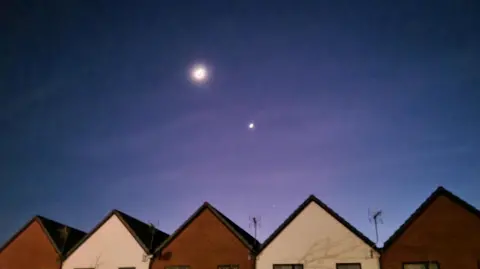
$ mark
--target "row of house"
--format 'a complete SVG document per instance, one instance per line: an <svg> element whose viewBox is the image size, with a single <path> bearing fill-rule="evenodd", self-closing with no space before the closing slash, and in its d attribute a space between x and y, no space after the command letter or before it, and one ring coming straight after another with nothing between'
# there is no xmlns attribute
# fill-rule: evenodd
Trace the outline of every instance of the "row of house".
<svg viewBox="0 0 480 269"><path fill-rule="evenodd" d="M88 234L40 216L33 218L0 249L0 269L283 269L480 269L480 212L469 204L440 186L428 198L386 242L382 249L312 194L261 244L248 233L211 205L206 202L171 235L167 234L120 211L114 210L108 215Z"/></svg>

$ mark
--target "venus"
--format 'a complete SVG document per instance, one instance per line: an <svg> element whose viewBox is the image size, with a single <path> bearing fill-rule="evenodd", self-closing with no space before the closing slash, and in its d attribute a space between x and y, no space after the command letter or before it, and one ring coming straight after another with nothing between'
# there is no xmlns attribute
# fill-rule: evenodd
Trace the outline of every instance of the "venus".
<svg viewBox="0 0 480 269"><path fill-rule="evenodd" d="M193 66L190 73L190 78L194 83L201 84L205 83L208 79L209 78L209 74L208 70L206 66L201 64L196 64L198 65Z"/></svg>

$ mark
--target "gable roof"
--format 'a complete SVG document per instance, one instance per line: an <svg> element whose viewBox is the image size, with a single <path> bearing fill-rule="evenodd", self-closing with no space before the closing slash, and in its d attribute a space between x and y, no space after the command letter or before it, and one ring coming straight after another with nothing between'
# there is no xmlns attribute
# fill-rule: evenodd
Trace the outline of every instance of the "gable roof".
<svg viewBox="0 0 480 269"><path fill-rule="evenodd" d="M225 225L250 251L255 252L258 248L260 244L256 239L243 229L236 224L206 201L202 206L195 211L171 236L160 245L153 253L157 253L167 246L171 242L187 227L205 210L208 210L213 213L213 215L217 217L221 223Z"/></svg>
<svg viewBox="0 0 480 269"><path fill-rule="evenodd" d="M268 237L262 245L260 251L261 252L289 225L310 203L314 203L324 210L336 220L349 230L369 246L379 253L379 250L373 241L372 241L334 211L316 197L314 195L310 195L282 224Z"/></svg>
<svg viewBox="0 0 480 269"><path fill-rule="evenodd" d="M120 219L124 221L128 226L133 234L140 243L146 252L150 253L164 241L170 236L166 233L129 215L123 212L117 210L117 212L121 217Z"/></svg>
<svg viewBox="0 0 480 269"><path fill-rule="evenodd" d="M441 197L445 197L449 199L453 202L472 214L480 218L480 211L473 206L468 203L452 193L440 185L410 216L393 234L390 238L386 240L382 249L384 251L388 249L413 223L417 219L430 207L437 198Z"/></svg>
<svg viewBox="0 0 480 269"><path fill-rule="evenodd" d="M41 222L44 228L50 237L54 244L62 255L63 256L77 243L86 235L86 233L77 229L73 228L57 222L41 216L37 216ZM68 230L68 235L65 240L63 238L62 231L66 226Z"/></svg>
<svg viewBox="0 0 480 269"><path fill-rule="evenodd" d="M36 215L25 225L17 232L0 248L0 253L22 233L34 222L38 223L50 241L52 245L55 249L57 253L60 257L64 257L67 252L78 242L87 234L82 231L52 220L42 216ZM65 240L63 231L65 228L67 232L68 230L68 235Z"/></svg>
<svg viewBox="0 0 480 269"><path fill-rule="evenodd" d="M125 213L118 210L114 209L99 223L80 241L67 253L67 257L71 255L75 250L87 240L114 215L118 218L131 234L146 253L150 253L160 244L167 239L169 235L160 230L137 219Z"/></svg>

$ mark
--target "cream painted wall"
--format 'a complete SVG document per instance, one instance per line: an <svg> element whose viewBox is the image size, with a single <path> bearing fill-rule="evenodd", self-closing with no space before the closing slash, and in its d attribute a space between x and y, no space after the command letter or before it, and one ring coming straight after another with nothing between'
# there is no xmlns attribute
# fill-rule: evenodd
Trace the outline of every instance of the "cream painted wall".
<svg viewBox="0 0 480 269"><path fill-rule="evenodd" d="M304 264L304 269L336 269L336 263L361 263L363 269L379 269L379 254L374 251L373 258L371 258L371 248L353 233L315 203L311 202L257 257L257 265L256 269L272 269L272 264Z"/></svg>
<svg viewBox="0 0 480 269"><path fill-rule="evenodd" d="M143 262L142 260L145 253L143 249L115 214L108 220L89 238L64 261L61 269L89 268L106 269L117 269L120 267L136 267L136 269L148 269L149 265L149 261Z"/></svg>

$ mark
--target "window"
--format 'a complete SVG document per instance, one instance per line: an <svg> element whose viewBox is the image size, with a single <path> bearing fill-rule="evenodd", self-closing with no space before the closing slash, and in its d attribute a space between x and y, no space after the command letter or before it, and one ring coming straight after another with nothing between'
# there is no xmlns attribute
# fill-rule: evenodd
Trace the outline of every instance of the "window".
<svg viewBox="0 0 480 269"><path fill-rule="evenodd" d="M303 264L274 264L273 267L273 269L303 269Z"/></svg>
<svg viewBox="0 0 480 269"><path fill-rule="evenodd" d="M175 266L167 266L164 268L169 269L190 269L190 266L186 265L177 265Z"/></svg>
<svg viewBox="0 0 480 269"><path fill-rule="evenodd" d="M438 269L440 268L438 262L433 261L431 262L420 262L404 263L403 265L403 269Z"/></svg>
<svg viewBox="0 0 480 269"><path fill-rule="evenodd" d="M359 263L337 263L336 265L336 269L361 269L361 264Z"/></svg>
<svg viewBox="0 0 480 269"><path fill-rule="evenodd" d="M239 269L239 265L227 264L223 265L219 265L218 268L219 269Z"/></svg>

